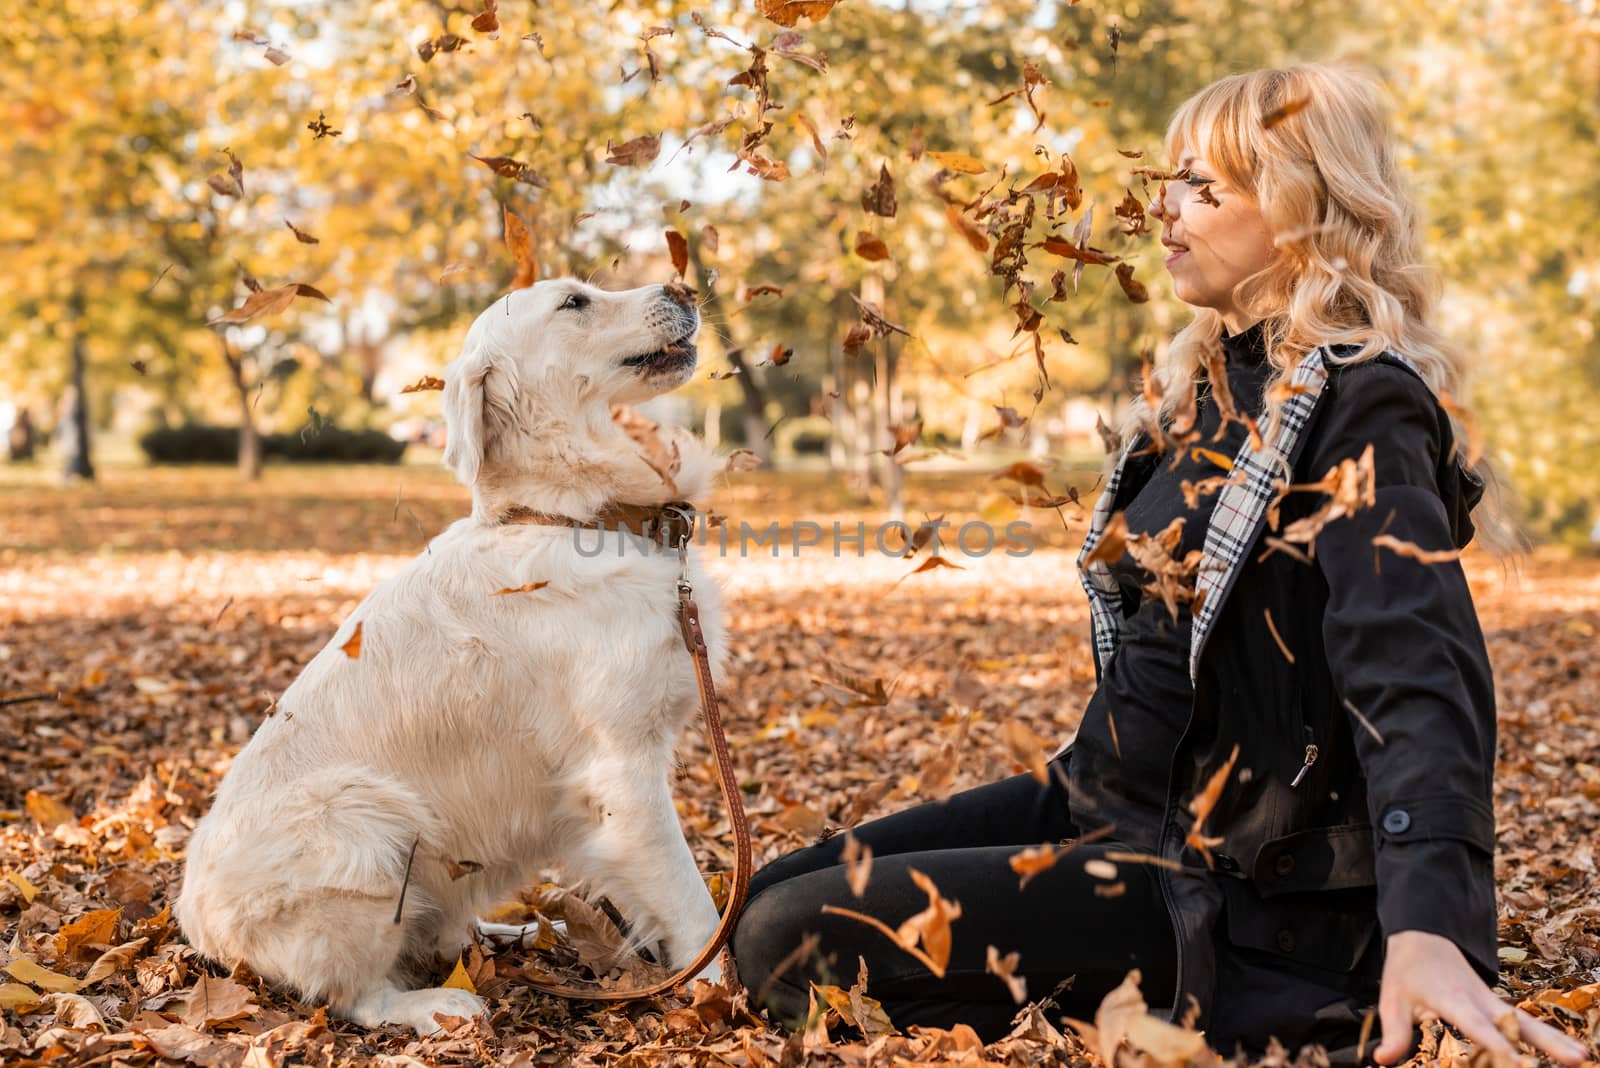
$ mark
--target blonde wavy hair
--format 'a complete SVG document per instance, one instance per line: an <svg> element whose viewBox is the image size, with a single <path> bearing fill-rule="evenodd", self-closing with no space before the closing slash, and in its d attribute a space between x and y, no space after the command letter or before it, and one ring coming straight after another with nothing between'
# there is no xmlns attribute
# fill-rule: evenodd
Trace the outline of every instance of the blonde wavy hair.
<svg viewBox="0 0 1600 1068"><path fill-rule="evenodd" d="M1340 366L1370 360L1387 349L1405 354L1447 410L1459 448L1477 440L1463 403L1467 367L1464 353L1432 325L1439 287L1436 275L1423 261L1420 216L1397 164L1388 110L1377 83L1362 73L1321 63L1240 73L1216 81L1182 104L1169 122L1163 149L1171 161L1194 150L1232 187L1255 199L1279 250L1264 269L1240 282L1234 290L1235 306L1263 323L1270 370L1261 422L1266 440L1279 428L1291 370L1305 354L1325 344L1354 344L1358 351L1329 361ZM1213 309L1199 308L1192 322L1177 333L1151 375L1160 391L1155 416L1164 427L1194 393L1198 372L1219 355L1223 318ZM1504 561L1527 545L1508 501L1509 491L1486 457L1470 465L1487 488L1473 516L1479 542ZM1152 422L1149 401L1139 395L1117 427L1125 443ZM1280 110L1288 114L1270 125L1265 120Z"/></svg>

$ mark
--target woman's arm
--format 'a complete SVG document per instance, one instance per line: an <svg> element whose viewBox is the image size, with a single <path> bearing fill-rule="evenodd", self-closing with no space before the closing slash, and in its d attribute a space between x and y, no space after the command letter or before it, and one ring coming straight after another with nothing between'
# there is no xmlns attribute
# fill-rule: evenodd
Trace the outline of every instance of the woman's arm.
<svg viewBox="0 0 1600 1068"><path fill-rule="evenodd" d="M1352 714L1352 734L1368 783L1368 806L1377 839L1378 912L1390 953L1383 981L1385 1040L1381 1054L1403 1054L1415 1011L1434 1011L1486 1046L1506 1045L1484 1012L1489 1001L1510 1012L1488 989L1497 977L1497 925L1493 868L1494 828L1492 793L1496 725L1492 672L1465 575L1458 561L1427 564L1371 544L1380 532L1430 551L1453 549L1453 533L1437 480L1449 427L1426 385L1404 368L1374 362L1344 369L1313 430L1306 470L1318 475L1374 446L1375 504L1328 524L1315 540L1315 558L1330 590L1322 637L1334 682ZM1530 1042L1549 1037L1524 1031Z"/></svg>

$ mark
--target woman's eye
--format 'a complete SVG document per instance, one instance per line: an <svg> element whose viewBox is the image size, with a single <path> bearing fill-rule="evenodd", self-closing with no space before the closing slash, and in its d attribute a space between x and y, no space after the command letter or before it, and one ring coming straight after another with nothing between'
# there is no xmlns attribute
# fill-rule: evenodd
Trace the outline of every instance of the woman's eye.
<svg viewBox="0 0 1600 1068"><path fill-rule="evenodd" d="M1196 174L1191 173L1184 177L1184 182L1193 187L1203 186L1212 183L1212 179L1202 177Z"/></svg>
<svg viewBox="0 0 1600 1068"><path fill-rule="evenodd" d="M589 299L581 294L574 293L567 296L558 307L558 310L576 310L581 309L586 306Z"/></svg>

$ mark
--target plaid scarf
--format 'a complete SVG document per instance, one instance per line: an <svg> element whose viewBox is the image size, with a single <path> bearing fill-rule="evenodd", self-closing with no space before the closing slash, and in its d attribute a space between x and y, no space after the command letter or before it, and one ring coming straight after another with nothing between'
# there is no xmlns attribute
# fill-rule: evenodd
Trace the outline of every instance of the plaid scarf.
<svg viewBox="0 0 1600 1068"><path fill-rule="evenodd" d="M1206 535L1197 574L1189 662L1191 684L1196 682L1201 652L1236 577L1265 524L1266 511L1278 488L1277 458L1290 462L1329 377L1324 347L1309 352L1291 372L1291 395L1282 408L1283 418L1272 440L1256 450L1247 437L1234 459L1233 475L1219 492ZM1085 562L1104 534L1129 456L1150 440L1148 434L1138 434L1123 449L1093 511L1088 533L1077 560L1080 580L1089 598L1094 651L1102 674L1119 644L1121 618L1121 590L1106 561ZM1410 361L1400 354L1388 353L1410 366Z"/></svg>

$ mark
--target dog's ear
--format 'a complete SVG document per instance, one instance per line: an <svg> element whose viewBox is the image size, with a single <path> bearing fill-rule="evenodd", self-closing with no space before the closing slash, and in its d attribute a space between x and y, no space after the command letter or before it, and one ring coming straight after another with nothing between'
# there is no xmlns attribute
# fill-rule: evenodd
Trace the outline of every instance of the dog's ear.
<svg viewBox="0 0 1600 1068"><path fill-rule="evenodd" d="M488 346L470 341L458 358L444 369L445 388L442 403L447 435L442 463L454 471L460 481L469 486L477 481L491 438L512 419L515 391L514 370L509 362L495 359Z"/></svg>

